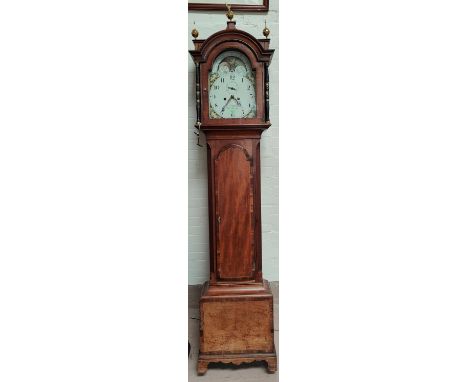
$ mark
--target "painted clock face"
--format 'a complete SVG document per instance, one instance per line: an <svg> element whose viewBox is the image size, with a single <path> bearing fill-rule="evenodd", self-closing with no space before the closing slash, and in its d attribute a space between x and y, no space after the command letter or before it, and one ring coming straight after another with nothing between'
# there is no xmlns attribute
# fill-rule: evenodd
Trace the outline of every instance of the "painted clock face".
<svg viewBox="0 0 468 382"><path fill-rule="evenodd" d="M256 118L256 105L255 78L248 58L240 52L236 51L225 51L218 56L215 60L209 78L209 119L215 119L238 118Z"/></svg>

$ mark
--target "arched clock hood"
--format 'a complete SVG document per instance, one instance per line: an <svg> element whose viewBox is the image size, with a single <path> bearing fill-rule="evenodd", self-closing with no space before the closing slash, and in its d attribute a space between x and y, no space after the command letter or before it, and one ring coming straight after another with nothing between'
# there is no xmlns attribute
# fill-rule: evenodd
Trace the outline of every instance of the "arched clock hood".
<svg viewBox="0 0 468 382"><path fill-rule="evenodd" d="M270 64L274 52L275 51L269 48L270 39L257 39L247 32L237 29L235 21L228 21L226 29L215 33L205 40L198 39L193 40L195 49L190 51L195 63L205 63L213 50L223 49L229 49L230 45L238 47L238 43L242 44L254 54L256 61Z"/></svg>
<svg viewBox="0 0 468 382"><path fill-rule="evenodd" d="M266 129L271 125L269 119L269 78L268 67L274 53L274 49L269 49L270 39L257 39L249 33L236 28L236 21L228 21L226 29L215 33L206 39L193 39L195 49L189 51L196 66L196 86L197 126L201 131L235 129L241 124L244 129L261 131ZM257 112L256 117L248 120L234 119L210 120L207 106L209 89L208 82L210 72L214 61L225 50L237 50L246 55L250 61L255 78L256 99L260 101L257 105Z"/></svg>

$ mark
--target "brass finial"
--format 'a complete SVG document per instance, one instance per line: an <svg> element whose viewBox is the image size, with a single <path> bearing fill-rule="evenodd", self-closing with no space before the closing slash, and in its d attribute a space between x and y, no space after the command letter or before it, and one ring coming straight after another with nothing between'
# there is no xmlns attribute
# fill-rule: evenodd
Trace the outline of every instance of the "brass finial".
<svg viewBox="0 0 468 382"><path fill-rule="evenodd" d="M193 38L196 39L198 37L199 33L195 26L195 20L194 22L194 26L191 33Z"/></svg>
<svg viewBox="0 0 468 382"><path fill-rule="evenodd" d="M226 14L227 18L231 21L233 19L234 15L233 11L231 9L231 5L227 3L226 2L226 6L228 10L228 12Z"/></svg>
<svg viewBox="0 0 468 382"><path fill-rule="evenodd" d="M267 26L266 19L265 20L265 28L263 30L263 36L264 34L265 38L269 38L268 37L270 33L270 31Z"/></svg>

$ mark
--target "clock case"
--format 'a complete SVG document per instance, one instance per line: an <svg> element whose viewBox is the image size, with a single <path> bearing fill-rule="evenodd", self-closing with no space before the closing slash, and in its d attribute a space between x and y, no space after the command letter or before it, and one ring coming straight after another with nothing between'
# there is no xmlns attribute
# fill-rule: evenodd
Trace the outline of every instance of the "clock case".
<svg viewBox="0 0 468 382"><path fill-rule="evenodd" d="M227 21L227 28L212 35L205 40L193 39L195 48L190 52L196 67L196 88L197 126L206 136L208 168L209 229L210 243L210 280L204 284L200 301L200 348L198 362L198 374L206 373L209 362L218 362L239 364L245 362L266 361L268 372L277 371L277 358L274 343L273 310L273 298L268 281L262 277L260 162L260 141L262 132L270 126L269 115L269 83L268 68L275 50L269 49L270 39L257 39L248 33L237 29L235 21ZM256 116L252 118L209 119L209 75L214 61L218 55L227 50L237 50L244 54L250 61L255 78L256 104Z"/></svg>

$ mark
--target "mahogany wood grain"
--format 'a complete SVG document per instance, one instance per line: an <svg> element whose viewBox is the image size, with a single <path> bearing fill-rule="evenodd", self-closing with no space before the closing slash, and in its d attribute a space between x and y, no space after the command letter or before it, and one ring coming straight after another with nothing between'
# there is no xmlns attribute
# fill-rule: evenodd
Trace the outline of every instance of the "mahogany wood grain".
<svg viewBox="0 0 468 382"><path fill-rule="evenodd" d="M241 280L252 279L254 270L254 234L252 160L244 147L238 144L230 144L223 147L215 160L215 173L217 236L217 271L219 280Z"/></svg>
<svg viewBox="0 0 468 382"><path fill-rule="evenodd" d="M230 284L214 286L210 286L208 282L204 285L200 302L200 349L198 363L198 374L204 374L207 370L209 362L217 362L238 364L258 361L266 361L268 372L275 372L277 368L277 358L274 343L273 310L273 297L267 279L260 284Z"/></svg>
<svg viewBox="0 0 468 382"><path fill-rule="evenodd" d="M271 353L273 350L273 340L271 334L271 325L272 321L271 316L272 311L271 306L271 301L267 299L253 301L249 300L214 302L203 305L202 328L204 336L204 340L201 344L200 351L206 354L210 353L215 354L221 352L225 353L260 352L267 352Z"/></svg>

